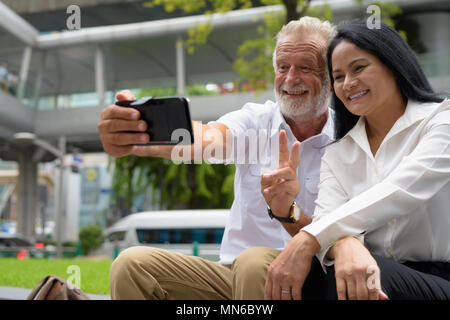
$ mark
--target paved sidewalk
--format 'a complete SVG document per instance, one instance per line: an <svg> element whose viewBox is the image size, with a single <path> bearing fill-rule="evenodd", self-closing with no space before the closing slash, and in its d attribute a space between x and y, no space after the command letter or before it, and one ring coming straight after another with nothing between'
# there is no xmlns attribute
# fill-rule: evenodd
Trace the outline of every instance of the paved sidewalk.
<svg viewBox="0 0 450 320"><path fill-rule="evenodd" d="M32 289L21 288L7 287L1 287L0 285L0 300L25 300L32 290ZM110 300L110 296L108 295L104 295L88 294L90 293L86 294L93 300Z"/></svg>

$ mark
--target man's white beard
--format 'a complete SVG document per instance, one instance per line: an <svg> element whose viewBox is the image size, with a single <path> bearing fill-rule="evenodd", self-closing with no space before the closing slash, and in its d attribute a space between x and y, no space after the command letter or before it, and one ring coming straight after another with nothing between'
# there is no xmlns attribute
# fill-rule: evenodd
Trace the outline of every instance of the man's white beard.
<svg viewBox="0 0 450 320"><path fill-rule="evenodd" d="M280 87L280 91L284 90L288 91L301 90L308 90L308 96L305 102L304 98L295 99L283 93L279 94L275 89L276 96L282 115L290 119L304 122L312 120L323 114L327 109L329 105L330 94L329 81L323 80L322 87L319 95L315 97L311 97L311 88L303 84L290 89L284 84Z"/></svg>

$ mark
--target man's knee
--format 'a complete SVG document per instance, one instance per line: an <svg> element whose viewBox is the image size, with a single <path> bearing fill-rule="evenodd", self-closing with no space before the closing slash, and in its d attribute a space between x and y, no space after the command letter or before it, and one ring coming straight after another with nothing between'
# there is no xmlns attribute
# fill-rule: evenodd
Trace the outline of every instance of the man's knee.
<svg viewBox="0 0 450 320"><path fill-rule="evenodd" d="M134 272L138 271L139 267L145 259L148 262L150 256L151 258L152 250L154 248L139 246L128 248L121 252L118 256L113 262L110 269L110 281L116 281L127 280L127 278L131 277Z"/></svg>
<svg viewBox="0 0 450 320"><path fill-rule="evenodd" d="M249 273L253 273L257 270L264 269L262 270L267 270L267 268L270 264L276 257L280 252L277 250L265 247L253 247L245 250L239 254L233 262L232 266L232 270L242 272Z"/></svg>
<svg viewBox="0 0 450 320"><path fill-rule="evenodd" d="M156 269L155 264L155 258L158 254L158 249L140 246L136 246L127 249L121 252L117 258L112 263L110 271L110 286L112 299L163 299L167 298L165 292L160 288L156 279L153 275Z"/></svg>
<svg viewBox="0 0 450 320"><path fill-rule="evenodd" d="M265 279L267 272L267 268L278 255L280 251L273 249L265 247L253 247L245 250L239 254L232 264L232 268L233 278L239 278L240 280L244 279L248 281L251 281L259 279Z"/></svg>
<svg viewBox="0 0 450 320"><path fill-rule="evenodd" d="M267 275L267 269L268 267L280 252L280 251L274 249L263 247L253 247L245 250L237 256L232 265L233 287L233 299L263 299L264 295L264 288Z"/></svg>

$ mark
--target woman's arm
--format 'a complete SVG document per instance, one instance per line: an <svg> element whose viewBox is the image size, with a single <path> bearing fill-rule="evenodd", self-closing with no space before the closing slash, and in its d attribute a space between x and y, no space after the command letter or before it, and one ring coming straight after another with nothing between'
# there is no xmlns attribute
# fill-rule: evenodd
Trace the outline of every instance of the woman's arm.
<svg viewBox="0 0 450 320"><path fill-rule="evenodd" d="M335 273L337 294L339 300L383 300L387 299L386 293L382 293L380 281L380 270L375 260L370 253L361 242L353 237L345 237L334 244L328 252L327 258L335 261L334 265Z"/></svg>
<svg viewBox="0 0 450 320"><path fill-rule="evenodd" d="M338 240L346 236L356 236L376 229L386 224L392 219L406 215L422 204L436 195L450 180L450 124L441 124L431 127L418 144L414 151L403 159L401 163L384 180L340 206L333 210L333 200L328 199L335 196L342 197L342 191L333 192L337 185L334 176L325 159L322 163L321 173L324 177L321 182L315 217L312 223L302 229L315 236L322 248L318 258L323 260L330 246Z"/></svg>

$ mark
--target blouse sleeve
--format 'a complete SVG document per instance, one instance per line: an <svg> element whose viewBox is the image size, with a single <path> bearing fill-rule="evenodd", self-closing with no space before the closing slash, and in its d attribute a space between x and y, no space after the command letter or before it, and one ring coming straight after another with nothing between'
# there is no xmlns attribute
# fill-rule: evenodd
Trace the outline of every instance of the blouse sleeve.
<svg viewBox="0 0 450 320"><path fill-rule="evenodd" d="M438 121L430 124L414 150L409 155L405 156L398 166L383 180L357 196L345 202L344 195L327 164L325 158L322 164L323 179L317 202L316 217L311 224L301 229L316 237L322 248L318 256L323 264L326 253L335 242L344 236L357 236L376 229L386 224L392 219L406 215L437 194L450 180L450 120L449 111L443 111L445 121Z"/></svg>

